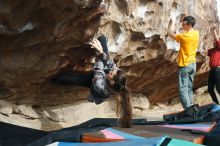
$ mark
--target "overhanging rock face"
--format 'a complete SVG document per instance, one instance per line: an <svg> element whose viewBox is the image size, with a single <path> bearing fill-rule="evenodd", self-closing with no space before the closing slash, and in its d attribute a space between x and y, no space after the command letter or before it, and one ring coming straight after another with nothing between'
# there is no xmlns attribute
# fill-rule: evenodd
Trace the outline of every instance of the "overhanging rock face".
<svg viewBox="0 0 220 146"><path fill-rule="evenodd" d="M212 0L147 0L108 0L102 2L98 0L65 0L61 1L57 0L15 0L1 0L0 5L0 84L0 99L11 101L15 103L22 104L29 103L41 105L58 105L66 103L70 103L80 100L85 99L89 93L88 89L76 86L72 87L59 86L50 84L51 78L62 71L69 70L86 72L92 69L92 56L94 56L94 51L87 44L93 37L102 34L108 36L108 43L112 56L119 66L127 71L129 77L128 84L130 91L144 93L149 98L152 103L166 101L176 96L178 92L177 87L177 68L176 61L178 45L167 36L167 30L171 18L176 19L176 32L181 31L181 27L180 19L185 15L194 15L197 21L196 27L200 32L200 45L198 55L198 70L195 83L195 88L199 87L206 83L207 77L207 60L201 52L205 49L211 47L213 40L210 30L211 24L218 21L216 14L216 2Z"/></svg>

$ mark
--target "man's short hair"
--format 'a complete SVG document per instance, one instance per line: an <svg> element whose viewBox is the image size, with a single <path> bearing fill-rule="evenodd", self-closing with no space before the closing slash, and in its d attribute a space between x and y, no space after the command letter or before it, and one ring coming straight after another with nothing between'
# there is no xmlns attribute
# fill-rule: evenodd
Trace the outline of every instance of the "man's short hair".
<svg viewBox="0 0 220 146"><path fill-rule="evenodd" d="M183 23L185 20L187 25L191 25L193 28L195 24L195 18L192 16L187 16L183 18Z"/></svg>

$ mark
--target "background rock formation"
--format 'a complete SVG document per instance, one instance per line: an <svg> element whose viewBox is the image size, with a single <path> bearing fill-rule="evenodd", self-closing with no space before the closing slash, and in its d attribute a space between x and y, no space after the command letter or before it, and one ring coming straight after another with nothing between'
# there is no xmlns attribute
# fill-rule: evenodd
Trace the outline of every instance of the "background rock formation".
<svg viewBox="0 0 220 146"><path fill-rule="evenodd" d="M170 20L172 17L176 22L176 32L181 32L181 18L187 15L195 16L197 21L196 27L200 32L200 45L198 55L198 70L195 83L195 88L201 87L204 84L206 84L206 73L207 69L204 63L206 59L201 52L210 47L212 40L212 36L210 33L210 24L217 21L216 14L215 1L189 1L173 0L167 1L159 0L145 1L147 0L125 1L125 0L120 3L116 0L111 2L107 15L105 15L102 20L102 24L100 29L100 33L107 34L110 38L109 44L111 47L112 51L117 51L117 55L118 64L126 70L129 76L129 81L128 85L133 92L140 92L145 94L149 99L151 103L166 101L178 95L177 88L177 68L176 63L177 51L179 47L178 44L173 41L166 35Z"/></svg>
<svg viewBox="0 0 220 146"><path fill-rule="evenodd" d="M178 96L177 83L177 69L176 60L178 48L178 44L171 40L166 34L171 18L176 19L176 32L181 32L181 18L186 15L191 15L195 17L197 21L196 27L200 32L200 45L198 53L198 69L194 87L198 88L206 84L207 80L207 59L204 55L203 51L212 46L213 39L210 29L212 24L218 22L216 4L214 0L116 0L107 0L102 2L101 0L54 0L0 0L0 99L18 105L31 105L27 107L46 107L61 106L72 103L83 104L89 94L89 90L83 87L73 86L67 86L51 85L50 80L59 73L68 70L75 72L87 72L91 70L93 62L94 50L89 47L87 43L97 36L104 33L108 38L108 43L112 56L117 64L127 72L129 79L128 85L131 92L143 94L153 104L159 102L166 102ZM19 110L8 108L5 113L19 113ZM35 115L34 118L40 118Z"/></svg>

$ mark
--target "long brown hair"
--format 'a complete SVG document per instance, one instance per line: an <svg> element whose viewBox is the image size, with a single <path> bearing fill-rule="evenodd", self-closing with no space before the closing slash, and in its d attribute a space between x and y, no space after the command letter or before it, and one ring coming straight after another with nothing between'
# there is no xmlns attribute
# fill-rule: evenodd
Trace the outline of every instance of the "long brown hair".
<svg viewBox="0 0 220 146"><path fill-rule="evenodd" d="M128 90L126 86L126 79L127 81L126 73L124 71L120 70L118 70L117 73L113 78L115 82L114 87L117 92L117 94L116 98L117 104L116 103L117 108L116 112L119 117L119 125L124 128L128 128L132 126L132 108L130 99L130 95Z"/></svg>

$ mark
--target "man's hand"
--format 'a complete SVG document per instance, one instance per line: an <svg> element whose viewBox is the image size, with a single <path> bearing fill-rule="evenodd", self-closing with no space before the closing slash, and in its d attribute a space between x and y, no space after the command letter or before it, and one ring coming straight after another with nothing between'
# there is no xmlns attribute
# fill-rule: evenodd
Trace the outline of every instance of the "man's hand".
<svg viewBox="0 0 220 146"><path fill-rule="evenodd" d="M100 54L103 53L103 49L100 42L98 41L100 40L95 39L90 43L91 47L91 48L95 48Z"/></svg>
<svg viewBox="0 0 220 146"><path fill-rule="evenodd" d="M213 31L214 35L214 37L216 41L219 40L219 36L216 30L216 25L215 23L211 29Z"/></svg>

